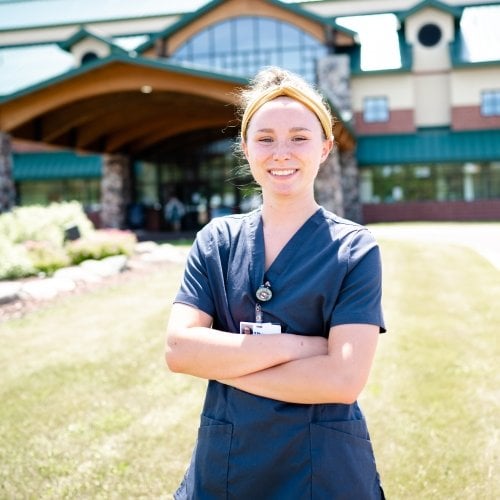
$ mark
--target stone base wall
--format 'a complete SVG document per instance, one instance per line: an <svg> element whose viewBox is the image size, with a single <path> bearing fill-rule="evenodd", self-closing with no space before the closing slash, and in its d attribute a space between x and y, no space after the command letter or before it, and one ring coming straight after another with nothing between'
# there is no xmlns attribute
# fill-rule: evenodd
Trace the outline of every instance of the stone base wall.
<svg viewBox="0 0 500 500"><path fill-rule="evenodd" d="M359 195L359 171L357 163L356 150L349 151L344 151L340 153L340 163L342 167L341 173L342 179L343 206L344 208L344 217L355 222L363 223L363 218L362 207Z"/></svg>
<svg viewBox="0 0 500 500"><path fill-rule="evenodd" d="M344 216L344 208L342 184L342 174L339 155L335 147L325 162L321 166L318 173L315 184L315 195L316 201L326 209L340 216Z"/></svg>
<svg viewBox="0 0 500 500"><path fill-rule="evenodd" d="M103 176L101 186L101 202L102 206L101 211L101 225L105 228L124 228L126 223L126 213L127 207L130 201L130 171L129 160L126 156L120 155L105 155L103 158Z"/></svg>
<svg viewBox="0 0 500 500"><path fill-rule="evenodd" d="M13 162L11 141L9 136L1 131L0 133L0 213L9 211L14 207L16 195L15 190L15 186L13 178Z"/></svg>

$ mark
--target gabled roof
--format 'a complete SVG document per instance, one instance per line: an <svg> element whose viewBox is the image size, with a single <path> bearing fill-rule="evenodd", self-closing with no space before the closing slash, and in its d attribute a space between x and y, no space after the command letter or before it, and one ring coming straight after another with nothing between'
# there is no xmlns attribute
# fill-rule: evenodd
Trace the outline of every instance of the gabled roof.
<svg viewBox="0 0 500 500"><path fill-rule="evenodd" d="M227 73L220 73L204 70L196 69L186 65L147 58L130 56L125 50L123 53L112 53L107 57L90 61L84 65L33 85L22 89L18 91L4 96L0 96L0 104L2 104L21 97L65 81L86 73L90 73L96 69L118 62L129 64L133 66L146 67L159 69L164 71L209 78L216 80L226 81L238 85L247 85L248 79L237 76Z"/></svg>
<svg viewBox="0 0 500 500"><path fill-rule="evenodd" d="M152 36L150 40L136 48L137 53L142 53L153 47L157 40L169 37L186 26L223 4L227 0L212 0L195 11L184 15L175 23L164 30ZM335 20L323 17L306 10L299 6L281 2L278 0L263 0L268 3L323 25L332 27L336 30L341 32L353 38L357 38L357 33L336 23Z"/></svg>
<svg viewBox="0 0 500 500"><path fill-rule="evenodd" d="M459 19L463 12L463 8L450 6L449 4L442 2L438 0L423 0L410 9L403 11L397 14L399 21L404 21L415 13L423 9L431 7L445 12L451 14L454 18Z"/></svg>
<svg viewBox="0 0 500 500"><path fill-rule="evenodd" d="M70 52L72 47L78 43L85 39L93 39L102 42L110 47L111 52L116 53L121 53L126 55L127 51L117 45L109 38L103 35L97 33L86 28L82 28L79 30L66 40L57 44L61 49Z"/></svg>

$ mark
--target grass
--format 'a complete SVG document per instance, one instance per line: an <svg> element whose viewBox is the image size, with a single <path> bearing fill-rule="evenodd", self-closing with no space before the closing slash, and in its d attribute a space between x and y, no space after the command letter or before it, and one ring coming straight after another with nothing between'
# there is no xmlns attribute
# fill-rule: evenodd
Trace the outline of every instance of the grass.
<svg viewBox="0 0 500 500"><path fill-rule="evenodd" d="M67 297L23 318L0 324L0 364L2 368L0 418L0 498L95 498L170 498L182 475L194 442L205 382L165 371L162 354L164 328L170 304L182 272L181 266L173 265L127 283L83 295ZM468 249L453 245L381 240L384 264L384 307L389 334L381 336L373 373L361 399L368 421L386 494L389 499L500 499L498 468L499 375L497 367L499 352L497 337L500 313L495 297L500 297L500 271Z"/></svg>

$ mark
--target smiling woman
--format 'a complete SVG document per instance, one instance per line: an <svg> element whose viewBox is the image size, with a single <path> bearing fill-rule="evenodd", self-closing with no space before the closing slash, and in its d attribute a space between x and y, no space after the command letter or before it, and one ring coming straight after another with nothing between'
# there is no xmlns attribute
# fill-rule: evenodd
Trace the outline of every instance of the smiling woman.
<svg viewBox="0 0 500 500"><path fill-rule="evenodd" d="M325 210L314 199L314 181L320 167L333 149L332 118L320 95L301 78L277 67L260 71L250 88L242 92L242 112L241 145L254 179L261 186L263 206L251 213L217 218L201 230L191 250L182 284L172 307L166 339L166 361L171 370L209 380L195 453L175 499L236 497L278 499L340 498L381 499L383 495L364 418L356 401L368 378L380 331L385 331L381 307L381 280L379 246L365 228ZM249 327L253 334L242 335Z"/></svg>

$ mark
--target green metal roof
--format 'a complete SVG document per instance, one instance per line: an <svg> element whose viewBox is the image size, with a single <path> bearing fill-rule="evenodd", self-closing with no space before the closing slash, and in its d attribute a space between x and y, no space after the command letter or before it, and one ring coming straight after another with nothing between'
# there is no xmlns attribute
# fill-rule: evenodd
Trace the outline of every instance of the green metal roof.
<svg viewBox="0 0 500 500"><path fill-rule="evenodd" d="M13 175L14 181L30 181L83 178L100 178L102 175L102 161L100 155L79 155L72 152L46 152L42 153L13 153Z"/></svg>
<svg viewBox="0 0 500 500"><path fill-rule="evenodd" d="M82 66L78 67L67 72L48 79L4 96L0 95L0 104L48 87L57 83L71 79L83 74L88 73L98 68L117 62L121 62L140 67L148 67L171 72L214 79L233 83L237 85L246 85L249 79L225 73L192 68L186 65L141 57L134 57L124 53L112 53L107 57L90 61Z"/></svg>
<svg viewBox="0 0 500 500"><path fill-rule="evenodd" d="M357 146L358 165L379 165L433 162L493 161L500 161L500 130L489 130L454 132L447 129L431 129L418 131L414 134L364 136L358 137Z"/></svg>
<svg viewBox="0 0 500 500"><path fill-rule="evenodd" d="M115 44L111 38L99 35L86 28L81 28L80 30L69 37L69 38L62 42L59 42L58 45L62 50L69 52L73 46L84 39L89 38L100 41L104 43L109 46L111 50L120 53L127 53L127 51Z"/></svg>

